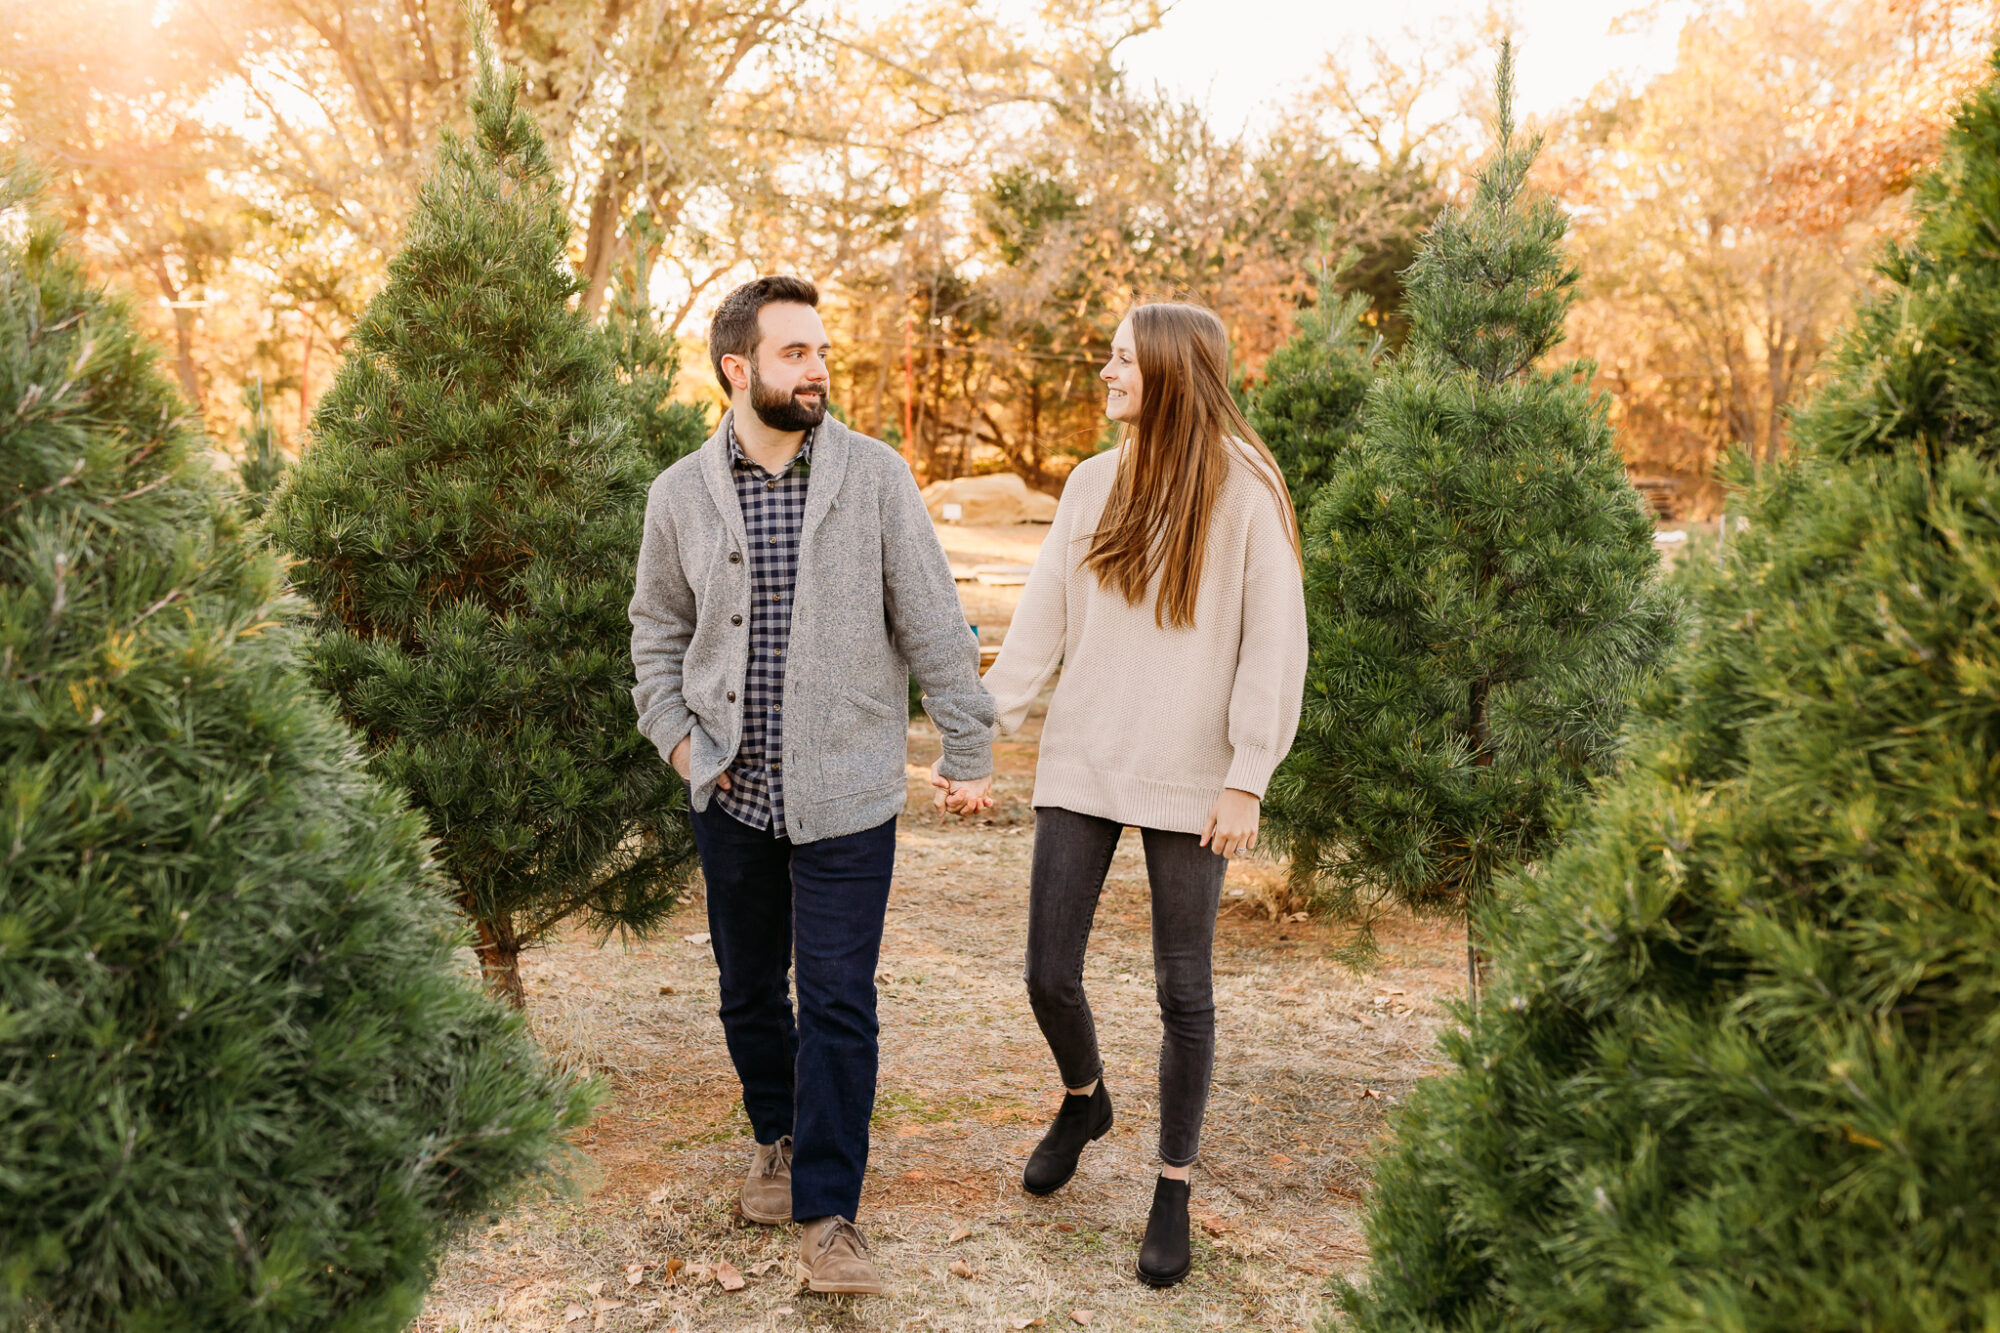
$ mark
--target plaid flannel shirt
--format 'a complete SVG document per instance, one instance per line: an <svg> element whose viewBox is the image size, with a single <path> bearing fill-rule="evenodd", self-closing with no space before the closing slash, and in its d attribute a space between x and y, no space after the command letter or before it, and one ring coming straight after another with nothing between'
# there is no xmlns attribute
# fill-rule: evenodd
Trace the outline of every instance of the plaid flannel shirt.
<svg viewBox="0 0 2000 1333"><path fill-rule="evenodd" d="M732 473L745 527L752 586L748 665L743 694L743 727L740 747L728 772L733 788L716 791L715 798L727 813L744 824L785 836L782 775L784 678L803 517L806 505L813 437L809 431L798 454L778 475L770 473L744 455L731 423L728 440Z"/></svg>

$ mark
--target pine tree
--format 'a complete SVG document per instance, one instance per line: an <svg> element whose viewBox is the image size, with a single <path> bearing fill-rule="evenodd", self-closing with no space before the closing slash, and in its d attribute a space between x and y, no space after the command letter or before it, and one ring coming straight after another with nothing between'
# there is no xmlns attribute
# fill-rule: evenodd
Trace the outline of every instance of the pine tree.
<svg viewBox="0 0 2000 1333"><path fill-rule="evenodd" d="M239 493L207 469L197 421L142 346L126 305L94 288L42 227L0 247L0 1327L64 1333L114 1329L260 1333L402 1329L414 1317L445 1240L504 1201L587 1112L587 1097L547 1071L515 1016L480 993L451 957L459 931L426 854L423 821L365 771L348 732L298 674L292 602L273 556L242 534Z"/></svg>
<svg viewBox="0 0 2000 1333"><path fill-rule="evenodd" d="M1490 915L1493 996L1446 1045L1454 1068L1413 1096L1381 1173L1368 1227L1373 1261L1367 1289L1343 1294L1353 1328L1365 1330L1976 1330L2000 1314L2000 695L2000 248L2000 76L1960 113L1942 165L1921 189L1917 237L1884 262L1885 289L1860 310L1833 364L1834 381L1796 424L1797 462L1747 496L1749 530L1699 576L1692 646L1649 700L1624 772L1540 872L1511 886L1512 911Z"/></svg>
<svg viewBox="0 0 2000 1333"><path fill-rule="evenodd" d="M630 251L614 288L605 327L616 375L618 396L635 439L655 474L699 448L710 432L703 409L696 404L673 401L680 368L680 348L672 336L662 329L653 312L648 287L662 239L661 229L649 214L640 214L629 226Z"/></svg>
<svg viewBox="0 0 2000 1333"><path fill-rule="evenodd" d="M237 479L243 488L246 512L253 519L262 516L282 479L287 465L276 427L265 405L261 378L245 386L242 398L249 418L240 431L240 460L237 466Z"/></svg>
<svg viewBox="0 0 2000 1333"><path fill-rule="evenodd" d="M1362 323L1371 301L1365 292L1341 293L1337 285L1341 270L1323 262L1318 279L1316 304L1295 315L1296 333L1267 358L1261 380L1247 405L1246 416L1282 468L1296 511L1306 513L1317 490L1332 476L1335 460L1357 440L1362 410L1386 345L1381 335Z"/></svg>
<svg viewBox="0 0 2000 1333"><path fill-rule="evenodd" d="M523 1004L518 952L573 916L601 929L650 929L674 907L694 860L681 783L633 724L627 606L652 466L628 434L605 337L568 304L579 286L564 256L570 230L541 135L520 103L519 77L498 72L485 34L474 27L479 62L470 139L447 133L383 288L355 327L348 356L315 411L309 445L270 514L269 531L322 619L309 656L314 677L363 736L374 767L427 815L495 991Z"/></svg>
<svg viewBox="0 0 2000 1333"><path fill-rule="evenodd" d="M1496 870L1543 854L1554 839L1560 810L1614 762L1628 693L1670 646L1674 616L1657 580L1650 519L1626 479L1585 364L1543 365L1560 341L1576 275L1561 251L1566 219L1553 200L1528 194L1527 175L1540 143L1517 141L1511 117L1512 47L1502 46L1498 77L1498 149L1479 175L1471 206L1439 216L1408 276L1409 341L1367 401L1360 442L1339 455L1304 524L1312 650L1298 741L1269 793L1273 832L1293 857L1294 889L1362 919L1356 947L1367 948L1367 909L1385 897L1422 912L1462 912L1485 896Z"/></svg>

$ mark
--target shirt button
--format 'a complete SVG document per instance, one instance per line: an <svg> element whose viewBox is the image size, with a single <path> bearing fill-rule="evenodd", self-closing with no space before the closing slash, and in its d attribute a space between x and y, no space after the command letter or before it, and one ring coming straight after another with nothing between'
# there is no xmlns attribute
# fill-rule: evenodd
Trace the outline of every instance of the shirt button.
<svg viewBox="0 0 2000 1333"><path fill-rule="evenodd" d="M766 490L771 490L775 488L776 480L775 479L765 482Z"/></svg>
<svg viewBox="0 0 2000 1333"><path fill-rule="evenodd" d="M780 601L781 599L779 594L775 593L771 595L771 601L776 602Z"/></svg>
<svg viewBox="0 0 2000 1333"><path fill-rule="evenodd" d="M732 615L731 620L732 625L740 626L742 624L743 618L740 614L736 615Z"/></svg>
<svg viewBox="0 0 2000 1333"><path fill-rule="evenodd" d="M774 536L769 538L767 544L773 546L777 545L777 538Z"/></svg>

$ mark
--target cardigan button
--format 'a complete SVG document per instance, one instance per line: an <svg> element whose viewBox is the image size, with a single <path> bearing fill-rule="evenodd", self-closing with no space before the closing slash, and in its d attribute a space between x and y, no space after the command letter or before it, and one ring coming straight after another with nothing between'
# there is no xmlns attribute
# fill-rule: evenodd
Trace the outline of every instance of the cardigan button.
<svg viewBox="0 0 2000 1333"><path fill-rule="evenodd" d="M726 698L728 702L735 702L737 697L735 692L731 691L726 694Z"/></svg>
<svg viewBox="0 0 2000 1333"><path fill-rule="evenodd" d="M728 560L732 563L741 563L742 559L740 552L731 552Z"/></svg>
<svg viewBox="0 0 2000 1333"><path fill-rule="evenodd" d="M743 617L739 614L731 616L731 625L738 626L742 625Z"/></svg>

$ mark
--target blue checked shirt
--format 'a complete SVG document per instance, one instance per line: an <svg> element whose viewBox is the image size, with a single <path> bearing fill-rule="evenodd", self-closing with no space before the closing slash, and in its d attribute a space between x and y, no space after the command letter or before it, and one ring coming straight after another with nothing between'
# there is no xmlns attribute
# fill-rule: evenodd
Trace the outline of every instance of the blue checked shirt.
<svg viewBox="0 0 2000 1333"><path fill-rule="evenodd" d="M729 774L732 790L716 789L715 798L727 813L744 824L785 836L782 777L784 676L813 439L809 431L797 456L782 472L774 476L743 454L731 420L727 431L733 479L745 526L752 591L748 666L744 689L742 740Z"/></svg>

